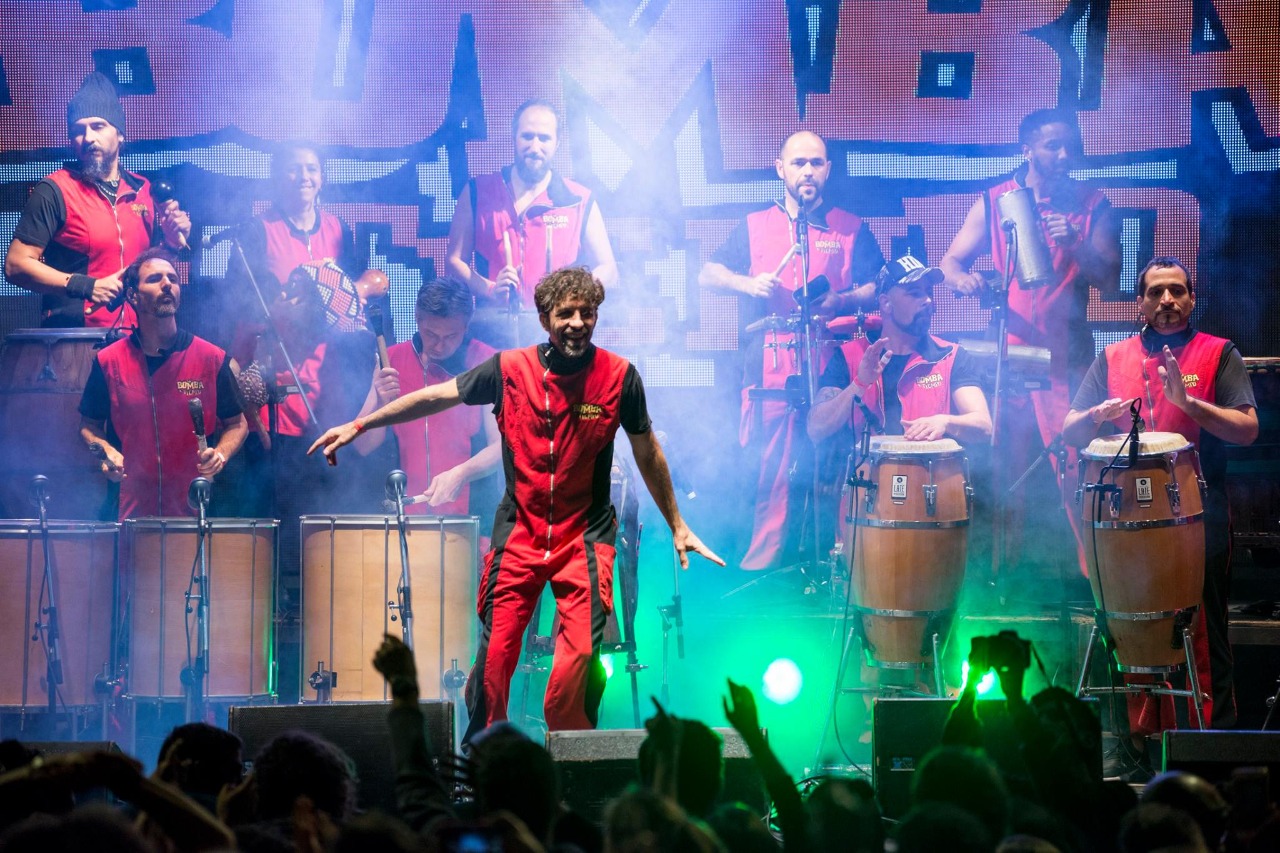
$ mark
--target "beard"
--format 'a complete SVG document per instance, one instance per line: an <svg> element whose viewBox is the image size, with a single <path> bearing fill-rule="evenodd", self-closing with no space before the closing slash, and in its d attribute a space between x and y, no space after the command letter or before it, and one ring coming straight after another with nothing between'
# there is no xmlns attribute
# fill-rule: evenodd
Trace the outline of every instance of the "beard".
<svg viewBox="0 0 1280 853"><path fill-rule="evenodd" d="M87 178L94 181L103 181L110 175L117 159L109 156L98 148L92 151L86 152L80 157L80 163L82 174Z"/></svg>
<svg viewBox="0 0 1280 853"><path fill-rule="evenodd" d="M926 310L918 313L912 318L910 322L902 327L904 332L914 337L920 338L925 336L929 331L933 314L932 310Z"/></svg>
<svg viewBox="0 0 1280 853"><path fill-rule="evenodd" d="M516 161L515 166L516 171L522 181L528 184L535 184L541 181L550 171L550 160L542 160L535 166L530 165L527 158L522 157Z"/></svg>

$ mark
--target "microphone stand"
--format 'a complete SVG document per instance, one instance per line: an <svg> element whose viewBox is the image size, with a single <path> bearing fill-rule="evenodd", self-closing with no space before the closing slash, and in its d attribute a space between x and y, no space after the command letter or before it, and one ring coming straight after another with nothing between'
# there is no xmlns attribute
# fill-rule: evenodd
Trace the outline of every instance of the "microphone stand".
<svg viewBox="0 0 1280 853"><path fill-rule="evenodd" d="M657 608L662 620L662 678L660 694L663 707L669 706L669 633L674 626L676 636L677 658L683 661L685 657L683 626L682 597L680 590L680 579L681 571L678 554L673 547L672 554L673 580L673 592L670 603Z"/></svg>
<svg viewBox="0 0 1280 853"><path fill-rule="evenodd" d="M799 305L801 313L800 332L801 342L798 363L807 399L796 414L801 420L802 431L803 421L817 396L817 346L813 326L813 307L809 291L811 259L808 214L802 203L798 203L797 215L795 221L795 244L799 246L801 262L801 283ZM811 465L811 481L809 487L809 500L812 523L812 556L809 562L813 575L809 577L809 582L814 584L818 571L822 542L819 501L821 493L821 475L816 446L810 441ZM834 583L828 586L834 591Z"/></svg>
<svg viewBox="0 0 1280 853"><path fill-rule="evenodd" d="M205 688L210 650L209 607L210 581L208 555L208 539L211 532L211 525L207 515L210 494L211 482L203 477L196 477L189 486L188 503L196 512L197 532L196 555L193 567L195 594L189 590L186 594L188 614L192 612L193 600L197 627L196 651L194 657L183 670L181 679L186 687L186 723L203 720Z"/></svg>
<svg viewBox="0 0 1280 853"><path fill-rule="evenodd" d="M1005 377L1008 355L1008 295L1015 277L1019 243L1016 223L1011 219L1005 219L1000 223L1007 236L1006 268L998 292L993 292L991 310L996 320L997 352L995 379L992 404L992 429L989 444L991 451L990 464L994 464L1001 434ZM1004 594L998 589L1001 578L1005 546L1006 523L1004 510L1005 498L997 489L992 491L998 504L993 509L990 584L996 588L1002 605L1004 601Z"/></svg>
<svg viewBox="0 0 1280 853"><path fill-rule="evenodd" d="M51 549L50 532L47 514L45 486L47 479L41 474L31 481L32 498L38 509L43 555L44 586L48 593L48 605L43 609L44 621L36 621L37 634L43 631L46 656L46 681L47 703L51 724L57 707L58 686L63 683L63 673L60 652L60 630L56 597L55 571Z"/></svg>
<svg viewBox="0 0 1280 853"><path fill-rule="evenodd" d="M406 476L403 471L395 470L388 475L386 487L389 499L394 501L395 506L401 564L401 576L397 591L397 602L388 602L388 608L393 611L390 619L397 622L397 611L401 625L403 642L413 651L413 620L410 569L408 547L408 526L405 511L405 490Z"/></svg>

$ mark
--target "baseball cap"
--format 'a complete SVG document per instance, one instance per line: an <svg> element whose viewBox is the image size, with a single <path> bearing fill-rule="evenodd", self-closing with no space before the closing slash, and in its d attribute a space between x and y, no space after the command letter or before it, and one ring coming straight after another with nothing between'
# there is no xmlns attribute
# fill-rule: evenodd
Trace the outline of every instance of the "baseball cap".
<svg viewBox="0 0 1280 853"><path fill-rule="evenodd" d="M919 280L930 286L938 284L944 280L944 274L939 268L926 266L919 260L909 254L885 264L878 273L876 281L876 291L877 295L887 292L892 286L909 284Z"/></svg>

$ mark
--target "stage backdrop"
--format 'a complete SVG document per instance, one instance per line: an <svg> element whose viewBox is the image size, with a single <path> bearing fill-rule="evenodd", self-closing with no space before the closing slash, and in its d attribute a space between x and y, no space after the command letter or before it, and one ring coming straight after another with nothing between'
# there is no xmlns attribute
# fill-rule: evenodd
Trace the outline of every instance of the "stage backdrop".
<svg viewBox="0 0 1280 853"><path fill-rule="evenodd" d="M602 341L636 360L650 388L733 386L723 354L736 348L739 324L735 299L698 291L695 272L744 213L782 193L771 164L782 138L805 127L826 136L835 165L828 197L867 218L886 256L908 248L937 262L979 190L1018 165L1017 121L1036 107L1069 106L1079 110L1086 156L1076 175L1098 182L1123 216L1124 295L1089 307L1099 345L1133 331L1133 274L1154 253L1177 254L1198 274L1200 326L1236 339L1247 356L1277 353L1270 279L1279 254L1271 232L1280 160L1276 0L910 0L767 0L635 0L438 2L375 0L6 0L0 8L0 242L7 245L27 190L65 156L65 105L86 72L98 68L118 83L128 122L127 168L169 179L205 237L261 209L272 143L285 138L314 139L330 155L324 202L348 221L391 280L397 336L410 332L412 296L421 280L440 269L455 196L469 177L509 163L511 112L526 97L546 97L560 106L567 123L557 167L598 192L623 273L611 300ZM936 329L980 331L988 318L976 301L941 295ZM35 323L35 299L2 281L0 331ZM197 255L190 273L195 286L215 286L228 261L225 243Z"/></svg>

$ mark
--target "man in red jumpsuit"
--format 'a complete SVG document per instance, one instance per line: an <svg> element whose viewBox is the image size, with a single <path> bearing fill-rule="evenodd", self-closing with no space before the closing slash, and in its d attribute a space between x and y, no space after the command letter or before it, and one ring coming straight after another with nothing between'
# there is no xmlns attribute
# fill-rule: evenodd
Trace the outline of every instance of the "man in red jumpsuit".
<svg viewBox="0 0 1280 853"><path fill-rule="evenodd" d="M497 424L492 414L477 407L458 407L421 420L393 425L400 467L407 474L407 493L427 499L406 509L411 513L439 515L468 515L470 483L497 470L501 456ZM418 330L411 340L394 345L388 349L389 365L375 370L372 387L359 416L365 416L399 397L445 381L492 358L496 350L468 335L468 325L474 309L474 300L466 285L451 279L435 279L422 284L415 302L415 320ZM354 446L364 456L384 444L387 429L365 429ZM477 451L476 442L484 442Z"/></svg>
<svg viewBox="0 0 1280 853"><path fill-rule="evenodd" d="M1232 658L1227 622L1231 559L1230 522L1225 483L1226 467L1225 442L1247 445L1257 439L1259 424L1252 384L1240 353L1230 341L1195 330L1189 322L1196 295L1187 269L1174 257L1156 257L1138 274L1137 299L1145 324L1140 334L1107 347L1095 360L1072 403L1062 430L1067 443L1082 447L1099 434L1130 430L1129 404L1140 399L1147 430L1181 434L1198 448L1207 490L1204 509L1205 571L1202 608L1193 630L1196 669L1205 701L1206 719L1214 729L1234 727L1236 720ZM1131 734L1145 736L1173 726L1173 707L1167 696L1162 704L1149 696L1131 702Z"/></svg>
<svg viewBox="0 0 1280 853"><path fill-rule="evenodd" d="M664 454L652 430L639 373L626 360L591 343L604 288L587 270L570 268L553 273L539 282L534 298L549 342L500 354L453 379L405 395L365 417L329 430L312 445L336 465L336 451L365 431L436 414L458 404L493 405L501 435L506 490L495 519L492 550L486 555L477 606L483 626L480 648L466 689L471 721L465 740L495 721L506 720L510 683L518 662L521 640L542 589L550 582L561 621L545 701L545 717L549 730L594 728L606 679L598 652L607 614L611 607L616 517L609 496L614 437L619 427L625 429L646 486L669 525L682 566L688 567L687 551L696 551L719 565L724 564L686 525L680 514Z"/></svg>
<svg viewBox="0 0 1280 853"><path fill-rule="evenodd" d="M793 294L806 283L802 252L797 249L806 233L809 244L809 281L825 275L831 289L815 304L816 312L829 317L875 306L875 277L885 260L871 230L857 216L825 201L823 192L832 167L824 140L813 132L800 131L787 138L779 152L774 167L785 188L784 198L748 215L699 273L700 286L741 294L743 319L750 322L772 314L785 319L798 309ZM750 545L739 566L747 571L776 568L796 557L805 491L812 486L812 478L792 473L811 451L796 409L781 400L756 401L750 398L752 388L781 389L800 368L792 332L770 333L768 349L760 333L743 339L743 384L739 438L749 457L758 460L752 508L754 515ZM824 371L831 348L818 348L819 363L811 368L818 376Z"/></svg>

